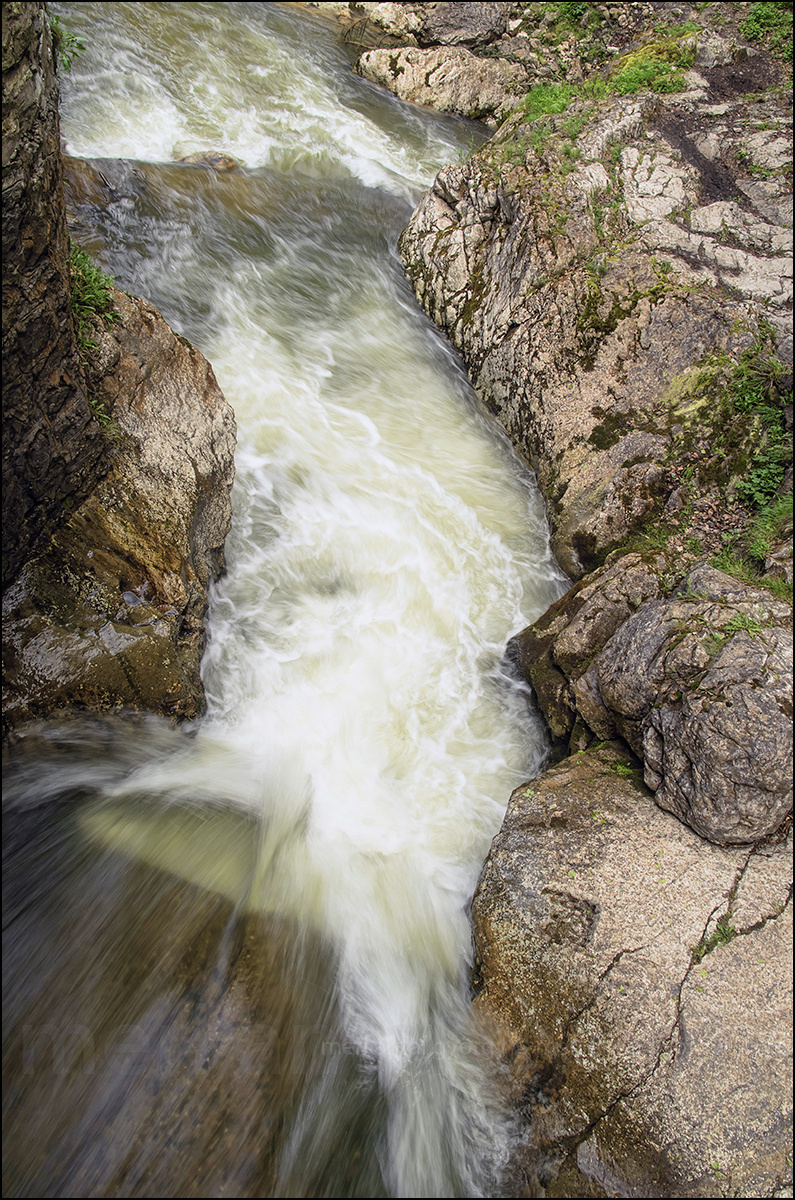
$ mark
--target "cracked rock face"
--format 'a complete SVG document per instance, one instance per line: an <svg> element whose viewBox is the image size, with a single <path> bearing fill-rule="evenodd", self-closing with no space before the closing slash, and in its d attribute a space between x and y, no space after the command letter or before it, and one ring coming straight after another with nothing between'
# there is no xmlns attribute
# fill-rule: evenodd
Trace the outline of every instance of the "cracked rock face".
<svg viewBox="0 0 795 1200"><path fill-rule="evenodd" d="M84 499L106 469L103 442L89 409L81 372L71 309L67 261L69 246L63 203L63 168L59 150L58 89L48 20L42 3L3 4L2 38L3 50L3 309L2 570L4 587L16 578L27 556L61 521L65 509Z"/></svg>
<svg viewBox="0 0 795 1200"><path fill-rule="evenodd" d="M703 373L723 365L729 373L766 330L775 353L787 363L792 356L792 194L787 162L791 160L791 117L774 98L754 105L734 98L716 106L703 88L677 96L615 98L597 104L578 99L565 116L528 121L517 110L470 161L443 168L400 239L400 253L420 303L461 352L475 388L534 470L546 499L555 555L571 578L578 579L663 509L669 493L664 468L681 432L713 419L715 436L725 422Z"/></svg>
<svg viewBox="0 0 795 1200"><path fill-rule="evenodd" d="M437 45L453 45L457 44L480 45L488 43L501 36L506 31L508 3L493 3L471 2L464 4L455 2L428 4L425 8L424 19L417 38L424 44Z"/></svg>
<svg viewBox="0 0 795 1200"><path fill-rule="evenodd" d="M791 843L752 849L711 846L655 804L617 742L574 756L513 793L503 827L494 840L473 901L476 959L476 1008L495 1033L510 1095L528 1124L509 1171L507 1194L586 1195L766 1195L780 1186L791 1141Z"/></svg>

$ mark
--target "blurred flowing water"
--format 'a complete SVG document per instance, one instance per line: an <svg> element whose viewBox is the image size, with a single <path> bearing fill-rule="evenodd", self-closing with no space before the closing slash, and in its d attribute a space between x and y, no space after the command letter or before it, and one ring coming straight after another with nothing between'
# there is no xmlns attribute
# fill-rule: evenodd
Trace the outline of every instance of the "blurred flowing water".
<svg viewBox="0 0 795 1200"><path fill-rule="evenodd" d="M396 237L437 170L483 131L399 102L353 75L333 22L299 6L272 4L61 3L50 6L87 46L62 81L62 131L69 154L97 160L115 189L109 203L75 207L72 233L127 290L146 297L209 358L238 419L239 440L227 574L213 590L203 671L209 712L194 728L177 731L158 721L90 721L47 728L10 762L5 784L5 1194L40 1196L457 1196L495 1194L511 1130L487 1074L469 1002L469 899L512 788L539 768L544 737L502 660L506 642L563 591L535 485L476 401L457 359L417 307L396 255ZM175 161L205 149L233 155L240 169L222 174Z"/></svg>

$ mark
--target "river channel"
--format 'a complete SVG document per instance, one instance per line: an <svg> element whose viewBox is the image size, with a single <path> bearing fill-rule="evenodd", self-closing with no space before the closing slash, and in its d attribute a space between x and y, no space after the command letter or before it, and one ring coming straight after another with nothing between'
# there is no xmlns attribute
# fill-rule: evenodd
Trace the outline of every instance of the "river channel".
<svg viewBox="0 0 795 1200"><path fill-rule="evenodd" d="M404 104L354 75L333 19L296 4L60 3L49 6L87 46L62 78L61 130L69 155L98 160L115 190L109 204L72 213L72 234L126 290L145 297L209 358L239 423L233 525L226 547L227 573L212 590L204 668L208 714L191 728L89 721L46 731L37 754L11 764L6 782L5 1071L5 1194L22 1196L461 1196L499 1194L499 1171L513 1132L489 1076L482 1038L471 1017L469 900L512 788L538 770L545 753L543 732L504 662L505 643L564 591L535 483L477 401L457 357L418 307L396 254L397 237L438 170L484 136L483 129ZM239 168L221 173L177 161L205 150L231 155Z"/></svg>

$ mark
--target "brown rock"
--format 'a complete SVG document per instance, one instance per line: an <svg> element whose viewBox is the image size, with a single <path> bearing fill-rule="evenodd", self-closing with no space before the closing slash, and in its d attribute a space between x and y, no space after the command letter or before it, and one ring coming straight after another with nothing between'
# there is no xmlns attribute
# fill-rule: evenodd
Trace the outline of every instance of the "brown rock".
<svg viewBox="0 0 795 1200"><path fill-rule="evenodd" d="M236 169L238 165L237 161L231 156L220 152L198 152L179 159L180 164L201 166L221 172L230 171Z"/></svg>
<svg viewBox="0 0 795 1200"><path fill-rule="evenodd" d="M5 716L8 728L74 705L99 712L124 707L155 711L180 719L197 716L205 705L199 673L208 585L222 569L224 540L231 520L230 491L234 473L235 418L218 387L210 365L185 339L178 338L152 306L118 291L114 293L118 324L93 331L98 348L89 372L92 394L105 418L112 466L109 473L57 534L46 551L27 564L16 584L4 594Z"/></svg>
<svg viewBox="0 0 795 1200"><path fill-rule="evenodd" d="M3 261L3 546L2 567L4 587L17 575L28 554L46 532L59 524L66 510L84 498L107 467L102 439L89 411L79 363L71 307L67 261L69 246L64 213L58 108L58 83L54 68L50 30L43 2L3 4L3 204L2 227Z"/></svg>

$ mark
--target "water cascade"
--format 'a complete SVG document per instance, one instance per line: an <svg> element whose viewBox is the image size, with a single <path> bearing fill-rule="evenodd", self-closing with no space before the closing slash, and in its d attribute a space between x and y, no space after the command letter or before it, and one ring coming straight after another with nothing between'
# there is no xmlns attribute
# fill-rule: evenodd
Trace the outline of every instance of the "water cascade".
<svg viewBox="0 0 795 1200"><path fill-rule="evenodd" d="M155 720L53 727L8 776L6 983L6 1193L20 1195L455 1196L493 1193L511 1128L489 1084L470 1011L468 902L511 789L539 768L543 736L502 660L506 642L563 591L535 485L477 402L453 353L417 307L396 254L397 235L435 172L482 132L401 103L353 75L331 20L289 4L52 4L86 48L62 83L62 131L69 154L101 160L116 191L107 207L77 214L73 234L127 290L146 297L209 358L238 419L239 439L227 573L213 590L203 671L209 712L193 729L176 731ZM235 157L238 170L218 173L176 161L205 150Z"/></svg>

